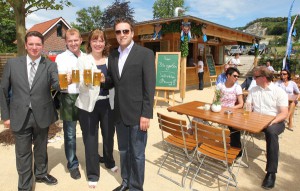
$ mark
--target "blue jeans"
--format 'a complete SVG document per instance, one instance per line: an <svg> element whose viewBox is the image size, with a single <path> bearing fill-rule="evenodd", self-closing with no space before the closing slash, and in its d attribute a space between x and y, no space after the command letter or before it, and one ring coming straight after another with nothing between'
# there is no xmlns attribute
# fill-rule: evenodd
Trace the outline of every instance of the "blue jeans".
<svg viewBox="0 0 300 191"><path fill-rule="evenodd" d="M135 191L143 191L144 178L145 170L145 151L147 140L147 131L141 131L139 125L128 126L123 123L124 122L120 122L116 124L116 129L118 141L118 146L120 155L121 173L122 181L122 185L129 187L130 190Z"/></svg>
<svg viewBox="0 0 300 191"><path fill-rule="evenodd" d="M76 154L76 127L77 121L65 121L64 119L63 124L64 138L65 152L66 158L68 162L67 167L69 170L73 169L78 168L79 164Z"/></svg>

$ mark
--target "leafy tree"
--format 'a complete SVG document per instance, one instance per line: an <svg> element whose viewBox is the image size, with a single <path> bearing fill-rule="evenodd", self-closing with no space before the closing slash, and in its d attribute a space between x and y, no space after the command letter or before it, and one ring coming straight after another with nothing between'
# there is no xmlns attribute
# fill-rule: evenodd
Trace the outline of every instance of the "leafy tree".
<svg viewBox="0 0 300 191"><path fill-rule="evenodd" d="M103 14L99 6L91 6L93 7L88 7L86 10L85 8L80 10L76 12L77 16L76 20L78 24L74 23L71 23L71 26L83 32L87 32L92 30L96 28L102 28L102 22L101 18Z"/></svg>
<svg viewBox="0 0 300 191"><path fill-rule="evenodd" d="M48 10L62 10L64 5L68 6L72 6L72 3L68 0L60 0L57 4L55 0L0 0L0 2L8 2L11 7L12 8L15 15L16 29L17 49L18 55L22 55L26 54L25 46L25 42L24 38L26 33L25 24L25 20L26 16L30 14L39 10L45 9Z"/></svg>
<svg viewBox="0 0 300 191"><path fill-rule="evenodd" d="M186 10L188 10L188 7L184 7L184 0L156 0L153 5L153 17L154 19L165 18L169 18L174 16L174 11L176 7L182 7ZM179 16L182 16L183 14L184 13L179 13Z"/></svg>
<svg viewBox="0 0 300 191"><path fill-rule="evenodd" d="M133 14L134 14L134 10L129 6L130 1L126 1L120 2L120 0L115 0L115 2L110 6L105 9L102 18L103 26L106 28L112 27L114 23L115 19L120 18L127 18L133 22L135 22Z"/></svg>
<svg viewBox="0 0 300 191"><path fill-rule="evenodd" d="M16 32L14 16L12 10L10 10L10 6L9 4L4 2L0 2L0 11L1 9L0 16L0 52L15 52L16 50L16 45L12 43L15 41Z"/></svg>

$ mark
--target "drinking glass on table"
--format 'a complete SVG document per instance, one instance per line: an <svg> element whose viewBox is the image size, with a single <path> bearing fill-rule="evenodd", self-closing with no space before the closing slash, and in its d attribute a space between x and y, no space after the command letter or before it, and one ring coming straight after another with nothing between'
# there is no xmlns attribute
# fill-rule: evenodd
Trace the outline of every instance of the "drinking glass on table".
<svg viewBox="0 0 300 191"><path fill-rule="evenodd" d="M251 111L252 113L252 104L249 102L245 102L243 110L243 115L249 115L250 113Z"/></svg>

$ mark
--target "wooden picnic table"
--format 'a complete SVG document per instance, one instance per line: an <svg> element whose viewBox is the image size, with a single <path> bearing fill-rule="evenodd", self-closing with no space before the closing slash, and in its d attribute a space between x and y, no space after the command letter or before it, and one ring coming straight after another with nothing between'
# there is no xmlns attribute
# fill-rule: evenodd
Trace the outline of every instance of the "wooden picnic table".
<svg viewBox="0 0 300 191"><path fill-rule="evenodd" d="M167 108L169 112L175 112L182 115L186 115L190 117L194 117L220 124L230 126L238 130L245 131L252 133L258 133L264 130L274 118L273 116L262 114L256 112L252 112L248 115L243 115L243 109L224 108L219 112L214 112L210 110L204 110L203 108L206 103L198 101L194 101L186 103L180 105L169 107ZM227 110L231 110L232 114L227 114L223 113Z"/></svg>

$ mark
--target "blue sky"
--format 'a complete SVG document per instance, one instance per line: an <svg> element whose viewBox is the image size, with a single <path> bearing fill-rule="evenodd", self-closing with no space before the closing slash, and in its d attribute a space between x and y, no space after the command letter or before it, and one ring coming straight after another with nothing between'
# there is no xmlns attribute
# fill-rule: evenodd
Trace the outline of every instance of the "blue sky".
<svg viewBox="0 0 300 191"><path fill-rule="evenodd" d="M184 14L190 15L229 27L237 27L244 26L255 19L265 17L287 17L292 0L185 0L185 6L189 6L189 10ZM65 7L63 11L47 11L43 10L33 13L26 18L26 27L29 28L35 24L62 16L68 23L75 22L77 17L76 12L80 9L98 5L102 11L108 6L111 5L114 0L70 0L74 6L72 7ZM130 5L135 11L135 20L142 21L150 20L153 18L152 7L155 0L130 0ZM299 0L296 0L293 8L292 15L300 13L300 4Z"/></svg>

